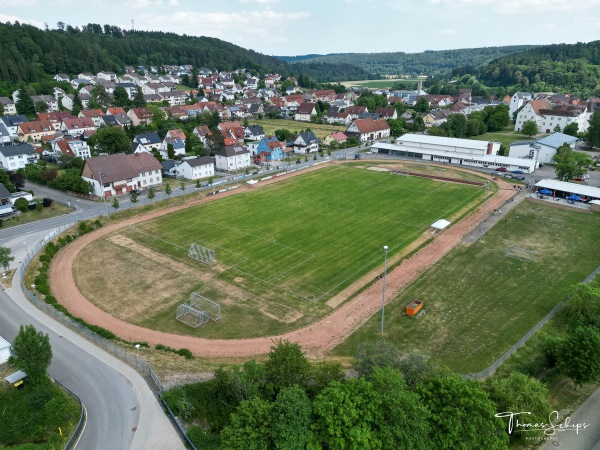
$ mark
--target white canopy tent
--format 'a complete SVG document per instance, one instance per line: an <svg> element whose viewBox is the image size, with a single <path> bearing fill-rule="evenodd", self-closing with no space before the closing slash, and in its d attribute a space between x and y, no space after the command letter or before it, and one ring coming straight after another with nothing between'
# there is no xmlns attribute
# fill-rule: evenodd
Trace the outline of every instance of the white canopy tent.
<svg viewBox="0 0 600 450"><path fill-rule="evenodd" d="M434 234L439 231L443 230L449 226L452 223L444 219L439 219L438 221L434 222L431 226L434 230L433 229L432 234Z"/></svg>

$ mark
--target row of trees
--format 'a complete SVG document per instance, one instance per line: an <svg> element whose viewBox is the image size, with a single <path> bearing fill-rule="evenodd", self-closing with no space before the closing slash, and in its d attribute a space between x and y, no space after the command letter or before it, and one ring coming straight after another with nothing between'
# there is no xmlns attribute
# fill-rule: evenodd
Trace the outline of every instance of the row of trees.
<svg viewBox="0 0 600 450"><path fill-rule="evenodd" d="M496 106L486 106L483 110L474 112L465 117L462 113L450 114L446 122L439 126L434 126L429 129L428 134L439 136L446 136L458 138L463 138L481 135L490 132L500 131L510 123L508 105L500 104Z"/></svg>

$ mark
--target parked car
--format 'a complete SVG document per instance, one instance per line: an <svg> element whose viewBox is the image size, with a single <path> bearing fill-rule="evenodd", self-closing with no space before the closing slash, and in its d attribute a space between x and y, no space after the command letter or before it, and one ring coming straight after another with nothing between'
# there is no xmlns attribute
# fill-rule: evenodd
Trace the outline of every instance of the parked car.
<svg viewBox="0 0 600 450"><path fill-rule="evenodd" d="M585 174L583 176L579 177L576 177L572 179L575 181L583 181L589 179L589 175Z"/></svg>
<svg viewBox="0 0 600 450"><path fill-rule="evenodd" d="M507 171L506 167L499 167L495 169L496 171L501 172L505 172Z"/></svg>
<svg viewBox="0 0 600 450"><path fill-rule="evenodd" d="M514 178L513 175L509 174L504 174L503 177L508 179L512 179Z"/></svg>
<svg viewBox="0 0 600 450"><path fill-rule="evenodd" d="M521 170L512 170L511 172L514 174L522 174L525 173Z"/></svg>

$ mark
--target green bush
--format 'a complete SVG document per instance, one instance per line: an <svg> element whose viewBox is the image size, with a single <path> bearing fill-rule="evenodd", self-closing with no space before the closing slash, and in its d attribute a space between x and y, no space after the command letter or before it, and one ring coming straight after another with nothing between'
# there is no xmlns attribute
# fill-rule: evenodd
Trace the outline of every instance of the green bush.
<svg viewBox="0 0 600 450"><path fill-rule="evenodd" d="M205 429L199 426L192 426L187 429L187 434L189 438L195 446L196 448L206 450L215 450L219 449L220 445L220 441L219 436L206 431Z"/></svg>
<svg viewBox="0 0 600 450"><path fill-rule="evenodd" d="M15 208L16 208L23 213L27 211L29 207L29 203L25 198L21 197L22 198L17 199L14 204Z"/></svg>

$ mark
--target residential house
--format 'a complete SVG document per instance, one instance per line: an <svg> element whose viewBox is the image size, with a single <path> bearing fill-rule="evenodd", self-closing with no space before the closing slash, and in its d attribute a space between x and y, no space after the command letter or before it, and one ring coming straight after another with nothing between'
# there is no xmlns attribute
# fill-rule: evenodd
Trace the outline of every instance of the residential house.
<svg viewBox="0 0 600 450"><path fill-rule="evenodd" d="M257 141L262 139L265 137L265 133L260 125L250 125L244 130L245 136L245 138L251 140L257 140Z"/></svg>
<svg viewBox="0 0 600 450"><path fill-rule="evenodd" d="M137 87L134 83L130 82L119 82L121 83L116 83L116 87L120 87L124 89L127 93L130 100L131 99L135 96L137 89Z"/></svg>
<svg viewBox="0 0 600 450"><path fill-rule="evenodd" d="M160 149L160 154L163 159L167 159L171 157L168 153L169 144L173 147L174 155L176 157L180 155L185 155L185 144L186 138L185 134L183 130L177 129L169 130L166 135L164 140L162 142Z"/></svg>
<svg viewBox="0 0 600 450"><path fill-rule="evenodd" d="M347 108L345 112L349 114L351 119L352 120L356 120L360 114L367 113L368 111L367 107L365 106L358 106L354 105Z"/></svg>
<svg viewBox="0 0 600 450"><path fill-rule="evenodd" d="M184 105L189 97L188 93L184 91L170 91L168 92L163 92L157 93L160 97L168 102L170 106L180 105Z"/></svg>
<svg viewBox="0 0 600 450"><path fill-rule="evenodd" d="M20 143L20 144L4 146L0 147L0 167L6 170L11 171L17 170L23 168L28 164L35 163L38 159L38 155L34 147L28 143Z"/></svg>
<svg viewBox="0 0 600 450"><path fill-rule="evenodd" d="M153 150L159 151L161 147L162 142L159 136L156 132L150 132L152 133L141 134L134 136L133 142L137 143L143 146L146 151L152 153Z"/></svg>
<svg viewBox="0 0 600 450"><path fill-rule="evenodd" d="M81 174L82 179L89 183L95 196L108 197L127 193L137 189L143 189L162 184L162 166L150 153L142 152L141 153L129 154L119 153L86 159Z"/></svg>
<svg viewBox="0 0 600 450"><path fill-rule="evenodd" d="M357 119L346 130L345 134L350 137L354 137L361 142L365 142L370 140L386 138L390 136L390 127L387 121L383 119L379 120L365 119Z"/></svg>
<svg viewBox="0 0 600 450"><path fill-rule="evenodd" d="M326 123L333 124L339 124L347 126L351 124L353 120L351 116L348 112L331 111L331 108L323 118Z"/></svg>
<svg viewBox="0 0 600 450"><path fill-rule="evenodd" d="M82 109L78 115L79 118L90 118L96 127L100 127L104 123L102 117L106 115L101 109Z"/></svg>
<svg viewBox="0 0 600 450"><path fill-rule="evenodd" d="M539 130L546 133L551 133L557 128L562 131L568 125L575 122L578 126L578 131L585 133L589 127L589 120L591 116L591 109L587 103L583 104L577 105L564 105L566 104L555 105L550 109L540 109L541 119L541 125L538 125Z"/></svg>
<svg viewBox="0 0 600 450"><path fill-rule="evenodd" d="M5 122L0 121L0 146L3 146L12 144L13 140L13 138L10 134L4 123Z"/></svg>
<svg viewBox="0 0 600 450"><path fill-rule="evenodd" d="M544 99L540 100L531 100L518 112L515 123L514 131L520 131L524 123L528 121L534 121L537 125L539 130L541 128L542 118L541 109L548 110L552 108L551 103L547 100Z"/></svg>
<svg viewBox="0 0 600 450"><path fill-rule="evenodd" d="M317 115L316 103L301 103L297 108L295 112L294 119L298 121L310 122L312 117Z"/></svg>
<svg viewBox="0 0 600 450"><path fill-rule="evenodd" d="M347 141L347 137L344 133L340 132L335 132L331 134L326 136L323 140L324 144L327 145L331 146L333 144L343 144Z"/></svg>
<svg viewBox="0 0 600 450"><path fill-rule="evenodd" d="M60 130L63 120L75 118L69 111L57 111L53 112L43 113L38 113L37 116L38 121L48 121L53 124L55 130Z"/></svg>
<svg viewBox="0 0 600 450"><path fill-rule="evenodd" d="M113 115L122 114L126 114L125 110L121 107L111 107L107 109L106 114L107 115Z"/></svg>
<svg viewBox="0 0 600 450"><path fill-rule="evenodd" d="M256 148L256 155L260 162L270 162L282 160L285 156L287 148L285 142L281 142L275 137L264 137L261 141Z"/></svg>
<svg viewBox="0 0 600 450"><path fill-rule="evenodd" d="M18 132L17 134L18 125L28 121L27 117L24 115L14 115L12 116L7 115L0 117L0 122L2 122L6 128L10 137L15 141L18 137Z"/></svg>
<svg viewBox="0 0 600 450"><path fill-rule="evenodd" d="M509 106L509 115L511 120L513 120L515 116L514 115L520 108L524 106L525 103L532 100L533 98L532 94L528 92L517 92L511 96Z"/></svg>
<svg viewBox="0 0 600 450"><path fill-rule="evenodd" d="M387 108L377 107L375 113L377 114L381 117L387 120L390 119L396 120L398 117L397 112L395 108Z"/></svg>
<svg viewBox="0 0 600 450"><path fill-rule="evenodd" d="M88 145L85 141L77 139L70 139L68 140L57 140L52 143L52 156L57 158L63 155L69 156L78 157L84 160L91 157L91 153L90 149Z"/></svg>
<svg viewBox="0 0 600 450"><path fill-rule="evenodd" d="M190 180L195 180L214 176L215 160L211 157L194 157L192 158L186 158L176 167L176 175Z"/></svg>
<svg viewBox="0 0 600 450"><path fill-rule="evenodd" d="M219 123L218 128L222 133L225 138L232 138L239 144L243 144L245 137L245 132L243 128L238 121L233 121L231 122L223 122Z"/></svg>
<svg viewBox="0 0 600 450"><path fill-rule="evenodd" d="M18 124L17 130L18 140L22 142L31 141L40 141L43 136L54 134L55 130L52 124L48 121L35 121L33 122L26 122Z"/></svg>
<svg viewBox="0 0 600 450"><path fill-rule="evenodd" d="M140 108L133 108L128 111L127 114L131 121L134 126L143 125L147 125L151 122L152 118L152 114L147 108L144 107Z"/></svg>
<svg viewBox="0 0 600 450"><path fill-rule="evenodd" d="M423 117L425 128L430 128L433 126L439 126L445 122L446 122L449 115L453 111L447 110L435 110L437 111L432 111L427 114Z"/></svg>
<svg viewBox="0 0 600 450"><path fill-rule="evenodd" d="M107 81L114 82L116 81L117 77L116 73L110 72L99 72L98 74L97 72L97 77L99 80L103 80Z"/></svg>
<svg viewBox="0 0 600 450"><path fill-rule="evenodd" d="M85 132L94 131L96 130L96 126L92 120L92 119L86 117L82 118L78 118L68 119L64 119L60 128L60 131L73 137L82 136Z"/></svg>
<svg viewBox="0 0 600 450"><path fill-rule="evenodd" d="M31 98L35 106L39 102L47 104L47 110L50 111L58 111L58 102L56 98L54 96L50 95L33 95L35 96L31 96Z"/></svg>
<svg viewBox="0 0 600 450"><path fill-rule="evenodd" d="M60 82L62 81L66 82L70 82L70 78L69 76L65 74L59 73L54 76L53 79Z"/></svg>
<svg viewBox="0 0 600 450"><path fill-rule="evenodd" d="M197 136L203 144L205 146L209 145L208 144L208 140L209 138L212 134L208 126L202 125L194 128L193 133L193 134Z"/></svg>
<svg viewBox="0 0 600 450"><path fill-rule="evenodd" d="M293 145L294 153L299 154L306 154L311 153L318 152L319 148L319 141L312 131L305 131L307 132L300 133L294 141Z"/></svg>
<svg viewBox="0 0 600 450"><path fill-rule="evenodd" d="M234 146L227 146L215 152L215 164L217 169L222 171L235 172L241 169L251 166L251 152L246 147L238 145Z"/></svg>
<svg viewBox="0 0 600 450"><path fill-rule="evenodd" d="M7 97L0 97L0 103L2 106L4 110L4 114L7 115L15 115L17 114L16 107L16 103L11 99Z"/></svg>

